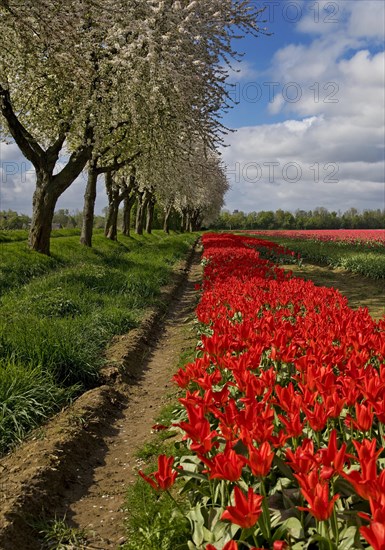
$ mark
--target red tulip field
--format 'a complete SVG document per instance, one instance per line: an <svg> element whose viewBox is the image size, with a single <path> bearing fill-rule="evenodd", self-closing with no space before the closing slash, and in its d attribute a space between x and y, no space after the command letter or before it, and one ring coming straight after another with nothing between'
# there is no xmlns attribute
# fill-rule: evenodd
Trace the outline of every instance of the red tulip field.
<svg viewBox="0 0 385 550"><path fill-rule="evenodd" d="M269 247L276 256L289 254L286 248L254 237L229 234L204 234L204 274L197 314L200 337L196 359L177 371L173 379L183 391L181 415L173 424L181 432L183 452L175 457L160 455L157 471L152 474L141 474L155 489L181 493L188 504L187 514L191 528L191 540L187 547L205 550L310 549L344 550L359 548L385 550L385 317L375 322L365 308L351 310L346 299L335 288L318 287L260 257L258 247Z"/></svg>
<svg viewBox="0 0 385 550"><path fill-rule="evenodd" d="M373 230L355 229L339 230L283 230L247 231L246 233L262 239L270 239L282 246L287 247L299 254L304 261L315 262L335 268L342 268L347 270L372 279L385 279L385 229ZM263 254L266 259L273 259L282 262L279 258Z"/></svg>
<svg viewBox="0 0 385 550"><path fill-rule="evenodd" d="M279 236L284 238L303 239L308 239L322 241L326 241L352 243L381 244L385 244L385 229L363 229L359 230L343 229L333 229L329 230L275 230L253 231L251 233L262 236Z"/></svg>

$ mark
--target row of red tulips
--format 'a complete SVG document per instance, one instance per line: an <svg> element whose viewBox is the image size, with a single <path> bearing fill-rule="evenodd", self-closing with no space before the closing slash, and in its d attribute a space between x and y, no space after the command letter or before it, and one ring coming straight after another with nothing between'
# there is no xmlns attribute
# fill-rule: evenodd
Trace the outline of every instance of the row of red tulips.
<svg viewBox="0 0 385 550"><path fill-rule="evenodd" d="M157 489L169 489L179 477L190 505L191 540L186 547L210 550L307 548L336 549L367 548L369 543L375 550L385 550L385 473L383 456L385 413L385 320L374 322L366 309L354 311L348 307L347 300L335 290L316 286L286 272L259 256L257 239L243 236L206 234L203 238L205 266L201 300L197 312L201 332L198 357L175 374L174 381L187 392L182 399L182 419L175 424L183 434L187 451L181 458L159 456L159 470L150 476L140 474Z"/></svg>
<svg viewBox="0 0 385 550"><path fill-rule="evenodd" d="M299 239L308 239L322 241L340 241L355 244L365 243L370 244L385 244L385 229L324 229L322 230L276 230L250 231L249 233L266 236Z"/></svg>

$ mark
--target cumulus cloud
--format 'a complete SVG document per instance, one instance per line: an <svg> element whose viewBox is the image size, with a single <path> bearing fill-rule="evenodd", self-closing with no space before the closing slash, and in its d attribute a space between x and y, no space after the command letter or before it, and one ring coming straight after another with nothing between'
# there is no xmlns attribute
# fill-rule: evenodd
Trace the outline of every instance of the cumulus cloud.
<svg viewBox="0 0 385 550"><path fill-rule="evenodd" d="M21 213L32 214L32 198L36 182L35 172L32 165L28 162L14 143L6 144L0 142L0 210L6 210L10 209ZM83 198L87 177L86 172L83 172L58 200L57 209L63 208L72 211L82 208ZM99 178L97 190L97 197L95 209L99 214L105 206L107 202L103 178ZM64 157L56 166L55 173L65 166L66 159Z"/></svg>
<svg viewBox="0 0 385 550"><path fill-rule="evenodd" d="M290 4L297 4L299 11L297 30L307 34L324 35L331 35L337 33L348 38L356 38L366 40L374 40L383 41L385 24L385 4L380 0L367 0L363 1L351 0L318 0L314 3L302 0L299 2L286 2Z"/></svg>
<svg viewBox="0 0 385 550"><path fill-rule="evenodd" d="M22 212L27 212L31 210L31 204L32 196L35 184L35 173L30 164L24 157L15 144L6 144L0 142L0 210L6 210L10 209Z"/></svg>
<svg viewBox="0 0 385 550"><path fill-rule="evenodd" d="M286 0L271 2L266 1L267 6L282 10L288 24L296 26L295 40L276 51L268 72L259 73L247 59L239 65L240 71L231 74L231 81L237 83L238 88L228 90L232 97L237 94L248 101L248 108L259 113L261 108L259 93L272 98L267 104L267 111L283 120L277 123L243 127L225 140L231 146L223 149L223 157L228 167L228 174L232 187L226 199L227 207L249 210L285 208L290 210L320 206L343 210L352 206L359 208L385 208L384 185L384 123L385 85L384 78L385 56L383 47L385 12L385 2L378 0L319 0L312 2L301 0ZM34 173L15 145L0 144L0 208L10 208L30 213L34 181ZM81 209L86 177L82 176L59 199L58 208ZM105 193L100 180L97 204L97 212L105 206ZM275 14L271 9L267 17Z"/></svg>
<svg viewBox="0 0 385 550"><path fill-rule="evenodd" d="M313 34L310 43L289 44L275 53L270 73L271 81L276 83L274 100L269 106L270 113L288 116L283 122L241 128L228 139L230 145L223 153L232 187L227 199L227 206L249 210L288 208L313 208L318 205L334 209L351 207L366 208L385 208L384 185L385 168L384 159L385 132L384 125L385 85L384 78L385 58L384 51L378 51L377 39L384 34L383 28L385 3L379 2L317 2L321 15L331 17L331 6L337 6L339 21L333 24L315 20L314 13L305 13L297 25L299 31ZM306 4L298 3L305 11ZM321 11L328 5L329 12Z"/></svg>

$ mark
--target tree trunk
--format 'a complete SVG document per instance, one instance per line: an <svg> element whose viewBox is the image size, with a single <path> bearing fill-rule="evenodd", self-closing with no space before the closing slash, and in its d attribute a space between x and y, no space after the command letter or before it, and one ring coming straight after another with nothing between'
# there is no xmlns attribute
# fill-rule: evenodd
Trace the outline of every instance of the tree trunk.
<svg viewBox="0 0 385 550"><path fill-rule="evenodd" d="M194 210L194 211L191 217L191 223L192 231L194 232L199 230L201 225L201 213L199 209L198 210Z"/></svg>
<svg viewBox="0 0 385 550"><path fill-rule="evenodd" d="M163 226L163 230L168 234L169 234L169 220L172 210L173 206L172 205L168 205L165 210L165 214Z"/></svg>
<svg viewBox="0 0 385 550"><path fill-rule="evenodd" d="M97 179L98 175L96 169L96 160L89 163L88 176L84 199L83 215L81 236L80 239L80 243L91 248L92 244L92 240L94 216L94 211L96 196Z"/></svg>
<svg viewBox="0 0 385 550"><path fill-rule="evenodd" d="M132 208L134 204L136 199L135 194L134 194L130 196L129 196L124 199L123 221L122 228L122 234L126 236L130 236L131 214Z"/></svg>
<svg viewBox="0 0 385 550"><path fill-rule="evenodd" d="M29 246L35 251L43 254L50 255L50 238L52 227L52 223L57 197L53 189L46 181L45 185L38 182L33 197L33 212L29 236Z"/></svg>
<svg viewBox="0 0 385 550"><path fill-rule="evenodd" d="M144 217L146 209L147 203L144 192L138 192L137 195L137 206L136 225L135 230L136 234L141 235L143 235L144 223Z"/></svg>
<svg viewBox="0 0 385 550"><path fill-rule="evenodd" d="M118 203L115 201L109 205L107 218L105 230L105 235L108 239L117 241L117 228L118 210L119 212Z"/></svg>
<svg viewBox="0 0 385 550"><path fill-rule="evenodd" d="M192 220L191 215L188 211L186 219L186 231L187 231L191 233L193 231L192 226Z"/></svg>
<svg viewBox="0 0 385 550"><path fill-rule="evenodd" d="M136 199L137 188L137 184L134 170L134 173L129 176L129 182L127 187L127 180L125 180L126 184L126 188L124 191L124 207L123 214L122 233L126 236L130 236L131 214L132 208L135 203Z"/></svg>
<svg viewBox="0 0 385 550"><path fill-rule="evenodd" d="M190 232L191 230L191 218L190 211L187 209L182 211L182 232L187 231L185 232Z"/></svg>
<svg viewBox="0 0 385 550"><path fill-rule="evenodd" d="M57 130L57 138L44 150L39 143L22 124L13 107L9 91L0 84L0 111L6 121L11 134L22 153L34 166L36 173L36 187L33 199L33 212L29 240L29 245L34 250L49 255L50 251L50 235L52 227L52 219L57 200L66 189L72 184L82 171L92 154L93 128L87 123L84 129L83 141L71 154L66 164L57 174L53 174L66 139L69 125L61 124Z"/></svg>
<svg viewBox="0 0 385 550"><path fill-rule="evenodd" d="M152 232L152 227L154 215L155 204L156 202L154 196L152 195L148 201L147 203L146 216L146 232L149 234L153 233Z"/></svg>
<svg viewBox="0 0 385 550"><path fill-rule="evenodd" d="M108 239L113 240L117 240L117 223L119 207L120 202L119 199L119 189L113 187L113 177L112 172L107 172L105 175L106 187L108 199L108 207L106 223L105 228L105 235Z"/></svg>
<svg viewBox="0 0 385 550"><path fill-rule="evenodd" d="M186 214L185 210L182 210L181 217L180 231L183 233L185 230L185 222Z"/></svg>

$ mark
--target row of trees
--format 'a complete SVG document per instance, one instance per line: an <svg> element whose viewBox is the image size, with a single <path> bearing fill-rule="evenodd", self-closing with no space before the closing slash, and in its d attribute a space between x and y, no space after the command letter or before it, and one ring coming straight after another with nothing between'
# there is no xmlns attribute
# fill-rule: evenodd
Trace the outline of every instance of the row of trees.
<svg viewBox="0 0 385 550"><path fill-rule="evenodd" d="M134 200L144 221L144 212L150 220L155 201L161 203L167 218L175 208L183 216L185 228L194 228L205 218L214 217L223 204L223 197L228 187L224 169L216 151L227 131L220 122L220 113L229 106L230 100L226 86L229 64L237 57L232 40L248 34L260 35L260 17L263 10L253 7L253 3L245 0L141 0L137 2L122 0L0 0L0 26L3 48L0 64L0 122L3 137L13 139L36 170L36 187L33 198L33 211L29 241L34 250L49 254L49 238L57 199L86 168L88 174L83 213L82 243L91 247L97 177L104 174L109 206L105 235L116 239L116 217L120 205L124 204L126 228Z"/></svg>
<svg viewBox="0 0 385 550"><path fill-rule="evenodd" d="M177 230L183 230L183 219L180 213L175 210L166 217L166 213L163 208L159 203L155 203L152 212L151 220L146 218L146 230L150 233L152 229ZM74 229L81 229L83 225L83 212L79 210L71 211L68 209L59 209L55 211L53 218L53 228ZM29 229L32 221L30 216L9 209L0 211L0 230ZM94 228L106 230L106 221L108 217L109 207L104 207L101 215L95 215L93 226ZM137 201L133 207L128 230L137 230ZM124 217L124 209L120 208L118 212L117 221L117 225L123 230L128 221Z"/></svg>
<svg viewBox="0 0 385 550"><path fill-rule="evenodd" d="M385 210L365 210L361 212L355 208L351 208L343 213L334 211L330 212L325 207L318 207L313 210L308 211L297 209L294 213L280 209L273 211L265 211L245 213L241 211L235 210L231 213L228 211L222 211L218 218L211 225L212 228L221 229L338 229L342 228L349 229L378 229L385 228Z"/></svg>
<svg viewBox="0 0 385 550"><path fill-rule="evenodd" d="M231 212L224 210L208 225L213 229L348 229L385 229L385 211L380 209L359 211L355 208L351 208L344 212L329 212L326 208L318 207L313 210L306 211L297 209L294 213L280 209L276 211L265 211L245 213L238 210ZM151 232L151 228L168 230L168 228L179 230L190 230L186 226L186 220L181 213L174 209L171 213L166 211L159 202L151 203L151 208L147 208L144 215L146 231ZM131 217L127 219L127 212L124 207L117 210L116 224L127 234L133 229L138 233L140 223L143 231L143 213L138 209L140 203L136 200L130 211ZM83 211L77 210L72 212L67 209L60 209L54 212L53 225L59 225L63 228L83 228ZM0 211L0 229L25 229L30 227L32 219L27 215L8 210L9 211ZM106 224L110 214L110 207L104 207L102 215L94 216L94 228L109 228Z"/></svg>

